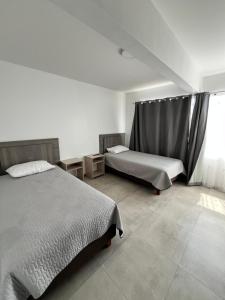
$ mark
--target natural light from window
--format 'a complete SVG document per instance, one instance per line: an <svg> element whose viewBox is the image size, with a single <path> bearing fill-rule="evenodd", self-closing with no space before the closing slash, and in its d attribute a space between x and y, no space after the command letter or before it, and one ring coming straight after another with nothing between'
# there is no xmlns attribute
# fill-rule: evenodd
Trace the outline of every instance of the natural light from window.
<svg viewBox="0 0 225 300"><path fill-rule="evenodd" d="M222 199L218 197L203 193L201 193L200 199L198 203L198 205L205 208L220 214L225 215L225 199Z"/></svg>
<svg viewBox="0 0 225 300"><path fill-rule="evenodd" d="M205 157L211 159L216 160L220 159L225 160L225 95L212 95L210 100L208 118L207 125L206 138Z"/></svg>
<svg viewBox="0 0 225 300"><path fill-rule="evenodd" d="M205 136L205 141L204 141L199 160L193 177L196 182L200 182L204 185L208 187L217 189L225 193L225 93L219 93L216 95L211 95L209 103L208 118Z"/></svg>

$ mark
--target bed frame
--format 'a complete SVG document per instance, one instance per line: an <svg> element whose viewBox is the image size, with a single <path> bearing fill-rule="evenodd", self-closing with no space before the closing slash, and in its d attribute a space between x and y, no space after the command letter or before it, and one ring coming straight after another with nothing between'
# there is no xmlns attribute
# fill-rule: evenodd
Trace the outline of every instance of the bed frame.
<svg viewBox="0 0 225 300"><path fill-rule="evenodd" d="M100 134L99 137L99 151L102 155L103 154L108 151L105 149L118 145L125 145L125 133L114 133L112 134ZM106 171L110 172L129 179L136 182L155 189L156 195L160 195L160 190L156 189L152 184L142 179L136 177L114 169L108 166L106 166ZM178 178L176 177L171 179L172 182L176 180Z"/></svg>
<svg viewBox="0 0 225 300"><path fill-rule="evenodd" d="M67 267L56 276L42 296L39 299L45 298L46 295L53 290L58 286L63 284L64 282L66 283L70 277L74 275L75 271L77 274L85 264L93 258L98 253L103 249L108 248L111 244L111 240L116 234L116 226L112 225L104 235L100 238L94 241L81 251L72 261ZM34 298L30 296L28 300L33 300Z"/></svg>
<svg viewBox="0 0 225 300"><path fill-rule="evenodd" d="M118 145L125 145L125 133L114 133L112 134L100 134L99 137L99 153L103 154L107 152L107 148L109 148Z"/></svg>
<svg viewBox="0 0 225 300"><path fill-rule="evenodd" d="M59 142L58 138L52 138L48 139L28 140L22 141L18 141L0 142L0 168L4 171L11 166L17 164L38 160L45 160L52 164L58 164L60 159ZM112 225L104 235L95 241L90 244L79 253L74 259L72 263L54 279L52 285L54 285L54 282L58 280L58 278L62 278L62 274L69 271L68 269L78 270L81 266L97 252L103 248L109 247L111 244L111 240L116 234L116 226Z"/></svg>
<svg viewBox="0 0 225 300"><path fill-rule="evenodd" d="M18 141L0 142L0 165L2 170L5 170L11 166L17 164L38 160L45 160L52 164L56 164L60 161L59 148L59 143L58 138L52 138L48 139L28 140L22 141Z"/></svg>

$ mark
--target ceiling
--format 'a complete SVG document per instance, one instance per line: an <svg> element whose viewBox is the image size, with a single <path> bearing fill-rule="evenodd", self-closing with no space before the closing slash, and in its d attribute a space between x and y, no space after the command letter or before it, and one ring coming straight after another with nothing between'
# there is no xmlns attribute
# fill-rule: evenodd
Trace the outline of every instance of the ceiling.
<svg viewBox="0 0 225 300"><path fill-rule="evenodd" d="M136 59L125 59L118 54L118 50L121 46L117 40L111 41L61 8L50 1L22 0L0 0L0 59L21 65L85 82L120 91L128 91L148 86L153 86L167 82L171 79L158 68L160 74L154 69ZM185 50L194 60L198 64L202 77L218 73L225 72L225 0L146 0L148 4L153 3L180 43ZM171 62L169 45L165 57ZM117 3L123 4L126 13L128 0ZM152 43L158 45L157 34ZM187 74L187 64L181 66ZM115 0L103 0L113 4ZM145 8L143 0L140 10ZM143 55L147 57L147 52L143 51ZM176 63L180 59L175 57ZM168 38L163 35L163 39ZM166 75L167 79L161 75ZM141 37L143 32L140 32Z"/></svg>
<svg viewBox="0 0 225 300"><path fill-rule="evenodd" d="M163 77L152 70L147 66L135 59L125 59L118 54L119 45L114 44L101 35L48 1L24 0L16 1L0 0L0 40L5 42L0 43L0 60L4 60L74 79L94 84L115 90L126 91L138 87L164 82L166 81Z"/></svg>
<svg viewBox="0 0 225 300"><path fill-rule="evenodd" d="M152 1L164 19L183 46L195 60L199 65L202 75L209 75L225 71L225 0L154 0L148 0Z"/></svg>

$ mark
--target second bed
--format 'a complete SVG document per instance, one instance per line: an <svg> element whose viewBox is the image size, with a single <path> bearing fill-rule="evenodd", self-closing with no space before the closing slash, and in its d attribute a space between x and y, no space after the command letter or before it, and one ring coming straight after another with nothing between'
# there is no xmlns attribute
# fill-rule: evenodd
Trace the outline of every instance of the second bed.
<svg viewBox="0 0 225 300"><path fill-rule="evenodd" d="M121 133L117 134L110 134L100 135L100 151L105 154L105 162L106 166L118 171L124 174L129 175L142 180L150 184L157 190L157 194L159 194L161 190L164 190L168 188L172 185L172 181L180 174L185 173L185 172L182 160L167 157L134 151L131 150L115 154L108 153L106 149L113 146L120 145L124 145L124 134Z"/></svg>

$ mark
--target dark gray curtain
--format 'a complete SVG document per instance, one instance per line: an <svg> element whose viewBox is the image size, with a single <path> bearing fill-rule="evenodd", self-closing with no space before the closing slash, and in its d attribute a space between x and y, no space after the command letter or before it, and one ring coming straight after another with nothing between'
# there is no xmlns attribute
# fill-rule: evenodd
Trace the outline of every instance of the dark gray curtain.
<svg viewBox="0 0 225 300"><path fill-rule="evenodd" d="M180 159L185 163L186 162L189 130L189 122L191 102L191 96L186 96L184 97L178 97L170 101L170 99L162 99L161 101L143 102L144 103L139 102L135 104L135 111L131 135L130 142L130 149L136 151L160 155Z"/></svg>
<svg viewBox="0 0 225 300"><path fill-rule="evenodd" d="M6 175L7 173L2 169L1 164L0 162L0 176Z"/></svg>
<svg viewBox="0 0 225 300"><path fill-rule="evenodd" d="M200 94L196 94L196 99L192 117L190 133L188 150L187 161L187 177L188 183L194 171L200 153L204 138L206 129L208 112L209 100L210 94L208 93L198 93Z"/></svg>

